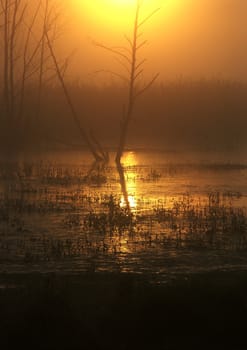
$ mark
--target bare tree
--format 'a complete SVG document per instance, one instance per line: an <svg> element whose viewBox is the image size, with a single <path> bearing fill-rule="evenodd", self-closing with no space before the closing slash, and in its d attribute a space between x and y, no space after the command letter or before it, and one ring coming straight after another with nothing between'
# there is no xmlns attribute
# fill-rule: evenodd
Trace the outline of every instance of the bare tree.
<svg viewBox="0 0 247 350"><path fill-rule="evenodd" d="M50 40L48 31L45 31L45 35L47 42L55 67L57 75L58 78L60 82L65 96L71 112L71 114L76 125L82 137L86 143L89 149L93 155L96 160L97 161L104 160L104 153L102 153L100 148L99 147L98 148L96 143L92 141L92 140L86 131L85 128L80 121L76 111L70 95L66 85L60 68L53 48Z"/></svg>
<svg viewBox="0 0 247 350"><path fill-rule="evenodd" d="M3 53L4 51L3 58L3 96L4 114L5 116L9 115L9 109L10 111L9 103L10 105L9 96L9 23L8 25L9 19L9 1L7 0L1 0L1 6L3 22L2 26L3 28Z"/></svg>
<svg viewBox="0 0 247 350"><path fill-rule="evenodd" d="M37 94L36 113L32 112L36 117L36 127L38 131L41 110L43 85L49 79L53 79L58 78L69 106L74 122L81 136L96 160L102 160L107 161L108 156L101 146L98 140L91 133L87 131L77 113L65 82L64 75L68 62L68 57L64 60L63 65L59 62L55 53L55 44L59 34L59 11L57 11L57 2L54 0L36 0L31 3L27 0L0 0L0 26L2 25L3 66L3 95L4 113L10 133L15 129L19 130L20 126L25 127L25 115L28 109L29 103L26 91L29 83L32 82L37 89ZM52 74L49 72L52 67Z"/></svg>
<svg viewBox="0 0 247 350"><path fill-rule="evenodd" d="M36 122L39 124L40 115L41 111L41 107L42 91L44 75L44 68L45 52L45 48L46 38L45 36L47 23L48 17L49 4L49 0L45 0L44 9L44 16L42 26L42 37L41 41L40 60L40 65L38 81L38 92L37 105L36 118Z"/></svg>
<svg viewBox="0 0 247 350"><path fill-rule="evenodd" d="M1 0L0 5L3 30L3 37L2 44L4 53L3 58L3 90L4 112L6 119L12 126L20 120L23 113L23 109L25 90L26 81L31 78L36 71L38 63L36 59L36 56L40 46L40 42L33 38L31 38L37 21L38 13L40 6L42 0L38 0L32 4L32 11L27 0Z"/></svg>
<svg viewBox="0 0 247 350"><path fill-rule="evenodd" d="M22 64L22 73L20 79L20 87L19 94L20 98L19 101L19 105L18 118L20 123L22 119L24 111L24 104L26 91L26 87L28 79L32 77L37 71L37 67L42 63L38 59L38 52L41 46L42 37L37 39L35 38L33 39L34 34L35 26L40 9L41 8L42 0L39 0L31 17L31 21L28 25L25 21L26 33L23 41Z"/></svg>
<svg viewBox="0 0 247 350"><path fill-rule="evenodd" d="M113 72L115 75L119 76L128 82L128 98L123 113L123 117L121 123L120 137L116 157L116 162L120 163L125 148L129 126L133 115L134 108L136 104L137 98L141 96L145 91L151 87L160 74L157 74L145 85L140 88L139 79L143 74L144 70L144 64L147 59L139 59L138 55L141 48L146 44L147 40L140 40L142 35L141 28L159 9L156 9L145 18L141 17L142 0L136 0L135 18L132 38L125 36L125 38L128 44L128 47L118 48L110 47L103 45L100 43L94 43L98 46L113 53L120 58L120 62L128 72L128 78L117 73Z"/></svg>

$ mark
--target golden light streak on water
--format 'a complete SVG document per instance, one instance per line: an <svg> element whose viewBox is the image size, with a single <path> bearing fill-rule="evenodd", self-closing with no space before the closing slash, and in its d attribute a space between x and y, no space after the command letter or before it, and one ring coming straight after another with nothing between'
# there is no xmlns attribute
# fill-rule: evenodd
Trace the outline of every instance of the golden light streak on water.
<svg viewBox="0 0 247 350"><path fill-rule="evenodd" d="M127 196L129 208L131 209L136 209L137 205L137 198L138 194L136 178L136 174L135 167L138 163L135 152L128 152L124 155L123 160L124 173L126 193L122 194L120 202L120 206L123 208L127 206L126 199Z"/></svg>

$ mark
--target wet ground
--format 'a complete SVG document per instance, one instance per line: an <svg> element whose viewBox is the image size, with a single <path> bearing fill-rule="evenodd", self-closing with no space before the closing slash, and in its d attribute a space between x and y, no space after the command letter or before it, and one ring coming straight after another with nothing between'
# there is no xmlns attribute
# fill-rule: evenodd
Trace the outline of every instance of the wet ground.
<svg viewBox="0 0 247 350"><path fill-rule="evenodd" d="M108 164L93 164L88 153L74 152L55 153L2 161L0 176L0 214L1 218L0 243L1 262L0 269L2 273L61 272L106 272L143 274L156 283L166 283L173 275L214 271L242 271L247 269L247 211L247 164L243 156L228 154L190 154L155 152L126 152L121 168L112 163Z"/></svg>

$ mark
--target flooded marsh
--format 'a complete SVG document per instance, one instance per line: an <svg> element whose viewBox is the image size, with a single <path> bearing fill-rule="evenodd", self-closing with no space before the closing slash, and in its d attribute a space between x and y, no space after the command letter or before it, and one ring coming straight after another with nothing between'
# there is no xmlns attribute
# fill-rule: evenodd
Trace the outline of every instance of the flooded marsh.
<svg viewBox="0 0 247 350"><path fill-rule="evenodd" d="M158 281L162 282L174 274L200 272L204 271L245 269L247 265L247 198L247 164L243 161L233 163L222 159L211 160L194 158L186 159L179 154L143 152L126 152L122 166L117 166L113 163L105 164L91 164L87 153L72 152L47 155L28 159L2 163L0 175L0 236L1 272L82 272L119 272L143 274L154 276Z"/></svg>

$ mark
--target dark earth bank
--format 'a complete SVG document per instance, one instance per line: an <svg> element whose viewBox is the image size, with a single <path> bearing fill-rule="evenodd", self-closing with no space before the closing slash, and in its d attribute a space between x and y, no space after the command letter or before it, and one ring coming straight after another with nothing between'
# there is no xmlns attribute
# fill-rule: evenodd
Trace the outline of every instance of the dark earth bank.
<svg viewBox="0 0 247 350"><path fill-rule="evenodd" d="M77 275L43 274L1 275L0 303L1 319L1 349L61 349L71 350L88 349L92 350L129 349L230 349L234 350L247 349L247 272L214 272L194 275L169 277L167 283L159 284L155 282L155 275L151 280L140 275L94 273Z"/></svg>

